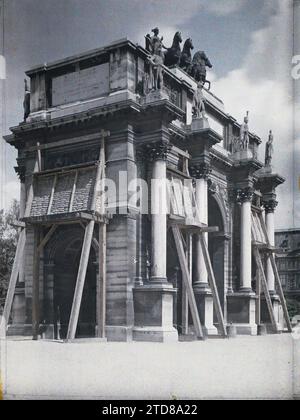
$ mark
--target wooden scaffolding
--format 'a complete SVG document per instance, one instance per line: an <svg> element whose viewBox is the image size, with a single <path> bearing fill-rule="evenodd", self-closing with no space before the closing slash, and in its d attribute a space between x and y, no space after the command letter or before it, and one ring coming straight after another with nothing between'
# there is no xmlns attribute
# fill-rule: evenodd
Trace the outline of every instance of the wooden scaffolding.
<svg viewBox="0 0 300 420"><path fill-rule="evenodd" d="M88 264L92 243L98 247L99 273L97 284L96 313L97 332L96 337L105 338L106 308L106 229L108 218L105 209L104 195L100 184L105 177L105 138L109 136L109 132L102 130L101 135L99 158L96 163L95 175L92 192L91 203L86 211L74 211L74 200L79 174L79 168L61 168L54 172L49 199L46 212L38 217L32 217L31 212L34 199L36 178L42 171L41 145L37 144L36 151L36 160L33 173L33 178L28 191L24 218L19 222L20 232L7 295L3 315L3 321L7 329L20 268L23 261L26 241L26 229L33 226L34 234L32 301L32 331L33 339L37 340L39 336L40 322L40 304L39 300L40 290L40 257L43 250L59 226L70 224L80 224L84 230L84 237L76 283L66 340L67 341L76 339L75 338ZM52 214L51 210L56 190L59 173L64 174L68 172L73 174L73 184L68 207L62 214ZM99 236L98 241L94 236L96 223L99 227ZM43 228L48 228L47 233L43 236ZM88 168L83 166L80 170L84 171Z"/></svg>
<svg viewBox="0 0 300 420"><path fill-rule="evenodd" d="M220 337L227 337L227 332L213 269L205 236L205 233L218 231L218 227L210 227L200 222L199 211L196 202L192 180L185 187L182 182L177 180L171 175L169 181L170 214L169 219L169 226L172 231L182 274L182 287L183 291L182 296L182 319L183 335L188 335L188 328L189 308L191 314L192 320L196 335L199 340L205 339L200 319L197 305L192 283L192 273L193 235L198 235L208 276L209 285L211 289L215 311L217 316ZM189 156L183 152L183 170L189 179L188 160Z"/></svg>
<svg viewBox="0 0 300 420"><path fill-rule="evenodd" d="M263 292L274 333L280 333L277 321L276 323L274 310L265 273L264 262L269 258L274 275L276 287L280 300L281 305L283 310L284 318L288 332L292 332L292 328L288 312L285 298L276 264L274 253L280 251L270 244L265 222L261 209L255 210L252 211L252 225L251 223L253 253L258 271L256 289L257 298L256 311L256 322L259 326L261 322L261 297Z"/></svg>

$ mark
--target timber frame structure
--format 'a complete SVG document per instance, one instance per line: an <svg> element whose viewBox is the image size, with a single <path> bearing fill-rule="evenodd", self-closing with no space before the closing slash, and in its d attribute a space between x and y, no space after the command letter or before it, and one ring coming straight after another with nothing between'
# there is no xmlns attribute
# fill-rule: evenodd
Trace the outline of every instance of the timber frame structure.
<svg viewBox="0 0 300 420"><path fill-rule="evenodd" d="M276 266L274 240L274 214L276 206L276 188L285 180L257 159L261 139L250 131L248 150L236 152L235 147L241 126L225 109L223 102L208 90L203 90L207 116L195 117L192 110L197 83L179 67L165 68L163 89L146 92L144 86L149 77L149 52L127 40L121 40L102 48L32 69L26 73L30 80L30 113L26 121L11 129L12 133L4 139L18 150L16 171L20 179L21 190L19 230L20 234L4 311L8 334L69 341L80 338L116 341L174 341L215 336L227 337L228 327L235 326L239 334L255 335L263 323L271 334L292 330ZM170 208L165 212L152 212L170 198Z"/></svg>

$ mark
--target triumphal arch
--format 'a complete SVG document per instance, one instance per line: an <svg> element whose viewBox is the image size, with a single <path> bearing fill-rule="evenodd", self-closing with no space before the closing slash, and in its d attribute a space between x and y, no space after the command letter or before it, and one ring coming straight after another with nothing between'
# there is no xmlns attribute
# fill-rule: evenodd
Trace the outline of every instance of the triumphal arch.
<svg viewBox="0 0 300 420"><path fill-rule="evenodd" d="M76 339L170 341L217 336L225 337L236 328L237 333L255 335L264 329L274 334L290 327L274 258L274 214L277 204L275 188L285 180L272 170L273 134L269 132L265 163L258 160L258 149L262 140L251 131L251 118L245 98L245 117L242 123L227 113L222 100L215 96L205 71L213 65L206 54L178 31L170 48L164 46L159 30L155 28L145 38L145 48L124 39L98 49L34 68L26 72L24 119L5 140L18 150L16 171L21 182L21 206L18 224L20 236L4 313L8 334L71 341Z"/></svg>

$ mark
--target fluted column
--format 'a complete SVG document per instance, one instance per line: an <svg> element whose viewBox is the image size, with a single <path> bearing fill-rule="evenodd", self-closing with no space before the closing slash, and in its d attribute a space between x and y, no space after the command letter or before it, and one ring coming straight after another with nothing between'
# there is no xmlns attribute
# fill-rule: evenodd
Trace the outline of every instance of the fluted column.
<svg viewBox="0 0 300 420"><path fill-rule="evenodd" d="M191 176L195 179L195 196L197 209L199 218L201 223L208 224L208 177L211 172L211 168L209 164L205 163L197 165L190 167L190 172ZM208 275L202 251L201 244L199 236L195 239L196 243L196 257L195 274L194 289L209 289L208 280ZM205 239L207 243L208 237L207 232L205 234Z"/></svg>
<svg viewBox="0 0 300 420"><path fill-rule="evenodd" d="M265 220L268 237L270 245L275 246L275 233L274 212L278 202L274 199L262 202L265 210ZM266 266L266 274L269 292L272 294L275 294L275 279L270 259L268 256Z"/></svg>
<svg viewBox="0 0 300 420"><path fill-rule="evenodd" d="M148 151L149 158L152 162L151 197L151 216L152 222L151 233L152 253L151 276L151 283L167 283L167 189L166 166L167 155L169 148L169 144L162 142L158 142L152 146Z"/></svg>
<svg viewBox="0 0 300 420"><path fill-rule="evenodd" d="M253 195L253 190L250 188L243 189L239 189L237 192L237 200L241 206L241 210L240 243L240 291L245 292L252 292L251 280L252 282L252 272L251 268L252 264L252 249L251 226L251 203Z"/></svg>

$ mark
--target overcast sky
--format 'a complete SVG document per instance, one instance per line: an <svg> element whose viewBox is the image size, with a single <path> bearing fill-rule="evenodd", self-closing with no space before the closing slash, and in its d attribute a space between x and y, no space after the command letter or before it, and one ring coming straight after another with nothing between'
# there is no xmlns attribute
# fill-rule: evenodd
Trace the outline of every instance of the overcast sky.
<svg viewBox="0 0 300 420"><path fill-rule="evenodd" d="M280 189L280 205L277 211L277 228L300 227L300 219L291 203L293 199L298 200L297 190L293 186L293 138L291 61L293 50L292 0L5 0L5 55L7 63L6 98L6 130L22 120L22 108L24 71L34 65L62 58L69 55L102 46L110 42L127 36L132 41L144 45L144 36L155 26L159 27L166 44L171 44L174 33L179 29L185 38L192 37L195 49L205 49L214 66L209 78L213 80L212 91L224 101L226 110L241 121L246 111L250 110L250 128L262 138L261 157L269 129L273 129L275 140L274 167L286 180L284 187ZM15 152L6 146L6 160L5 205L19 192L13 169L15 165Z"/></svg>

